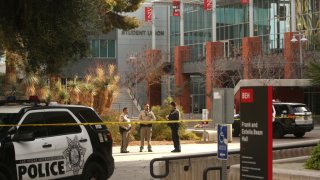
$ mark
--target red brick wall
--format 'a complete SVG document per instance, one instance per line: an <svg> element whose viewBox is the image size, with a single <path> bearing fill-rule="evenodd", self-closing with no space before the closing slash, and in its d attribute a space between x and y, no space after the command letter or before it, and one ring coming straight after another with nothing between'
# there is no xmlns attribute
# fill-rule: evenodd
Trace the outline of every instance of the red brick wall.
<svg viewBox="0 0 320 180"><path fill-rule="evenodd" d="M286 32L284 35L284 55L285 59L284 74L284 78L287 79L293 79L297 78L297 74L294 70L294 54L298 49L299 42L293 43L291 41L292 38L294 33L292 32Z"/></svg>
<svg viewBox="0 0 320 180"><path fill-rule="evenodd" d="M148 97L148 101L151 107L152 106L161 105L161 84L159 83L154 83L156 84L151 84L148 88L148 93L149 91Z"/></svg>
<svg viewBox="0 0 320 180"><path fill-rule="evenodd" d="M178 105L182 106L184 112L186 113L190 113L190 104L191 106L190 97L190 75L188 74L184 74L183 71L182 62L190 60L190 47L186 46L176 46L174 50L174 83L175 87L174 88L176 92L175 96L175 100Z"/></svg>
<svg viewBox="0 0 320 180"><path fill-rule="evenodd" d="M242 39L242 57L244 66L244 70L243 75L244 79L252 79L251 74L250 72L252 71L251 64L251 59L253 56L257 56L261 54L262 52L261 44L261 40L260 37L246 37Z"/></svg>
<svg viewBox="0 0 320 180"><path fill-rule="evenodd" d="M147 62L151 62L155 63L161 60L161 50L156 50L148 49L147 51L146 49L145 55L146 53L146 58Z"/></svg>
<svg viewBox="0 0 320 180"><path fill-rule="evenodd" d="M149 106L161 105L161 83L149 82L147 82L147 102L151 105ZM146 57L146 61L149 63L155 63L155 64L161 61L161 50L155 50L149 49L145 51Z"/></svg>
<svg viewBox="0 0 320 180"><path fill-rule="evenodd" d="M223 43L221 42L207 42L206 45L206 69L205 74L206 88L206 92L205 96L206 100L206 110L207 108L210 112L211 111L212 105L212 99L213 85L215 77L214 70L215 70L214 65L215 60L219 58L222 58L224 54L223 47Z"/></svg>

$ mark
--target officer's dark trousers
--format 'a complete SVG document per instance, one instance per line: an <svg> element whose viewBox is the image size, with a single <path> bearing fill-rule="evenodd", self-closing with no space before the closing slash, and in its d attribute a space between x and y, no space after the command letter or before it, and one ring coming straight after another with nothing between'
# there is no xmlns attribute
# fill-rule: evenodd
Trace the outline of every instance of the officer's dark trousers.
<svg viewBox="0 0 320 180"><path fill-rule="evenodd" d="M172 138L174 146L174 149L177 150L181 151L180 140L178 132L179 131L179 127L177 126L172 126L171 128L172 134Z"/></svg>

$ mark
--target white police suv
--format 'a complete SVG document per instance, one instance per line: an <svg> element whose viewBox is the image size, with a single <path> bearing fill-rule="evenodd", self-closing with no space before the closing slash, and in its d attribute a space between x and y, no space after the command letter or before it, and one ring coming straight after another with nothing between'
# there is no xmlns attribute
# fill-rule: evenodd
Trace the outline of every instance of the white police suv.
<svg viewBox="0 0 320 180"><path fill-rule="evenodd" d="M93 109L88 107L75 105L33 105L24 102L16 103L12 103L0 102L0 180L60 179L97 180L105 180L113 174L114 168L114 160L112 156L112 138L110 133L105 125L101 124L102 121ZM91 123L87 125L84 123Z"/></svg>

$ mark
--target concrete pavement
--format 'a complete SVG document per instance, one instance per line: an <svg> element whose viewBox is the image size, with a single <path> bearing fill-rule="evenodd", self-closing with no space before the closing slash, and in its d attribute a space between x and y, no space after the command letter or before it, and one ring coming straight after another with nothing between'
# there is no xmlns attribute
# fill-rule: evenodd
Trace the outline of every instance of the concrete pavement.
<svg viewBox="0 0 320 180"><path fill-rule="evenodd" d="M156 145L152 146L153 152L139 152L139 146L129 146L127 150L131 153L120 153L120 147L113 147L113 154L115 161L115 171L113 175L109 180L149 180L154 179L150 175L150 169L149 164L151 159L162 157L176 156L196 154L203 153L211 153L217 151L217 143L207 143L203 144L181 144L182 153L171 153L171 150L173 150L173 145ZM235 149L239 149L240 145L238 138L231 143L228 144L228 149L231 150Z"/></svg>

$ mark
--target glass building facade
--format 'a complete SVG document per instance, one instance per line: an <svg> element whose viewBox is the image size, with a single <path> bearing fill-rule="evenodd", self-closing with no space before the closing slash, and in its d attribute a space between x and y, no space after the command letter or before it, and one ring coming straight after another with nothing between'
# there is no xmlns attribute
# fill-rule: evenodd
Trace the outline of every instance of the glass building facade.
<svg viewBox="0 0 320 180"><path fill-rule="evenodd" d="M295 0L295 17L291 17L292 11L291 7L294 7L291 0L253 0L253 30L254 36L258 36L261 40L263 53L279 53L283 52L284 44L284 33L292 31L291 23L294 19L296 22L296 31L302 31L310 41L308 41L308 48L314 48L313 40L320 37L320 0ZM241 4L239 0L231 0L229 1L217 1L216 14L216 25L217 41L224 42L224 57L229 58L241 55L242 43L242 38L249 37L249 6ZM184 4L184 45L191 47L191 61L201 61L205 60L205 43L212 40L212 11L204 11L203 4L199 1L189 1ZM170 61L173 62L174 56L173 52L175 47L180 45L180 17L172 16L172 7L171 5L170 24ZM205 100L204 96L205 83L202 76L192 76L191 89L191 96L197 96L200 101ZM205 107L205 102L198 102L200 109Z"/></svg>

